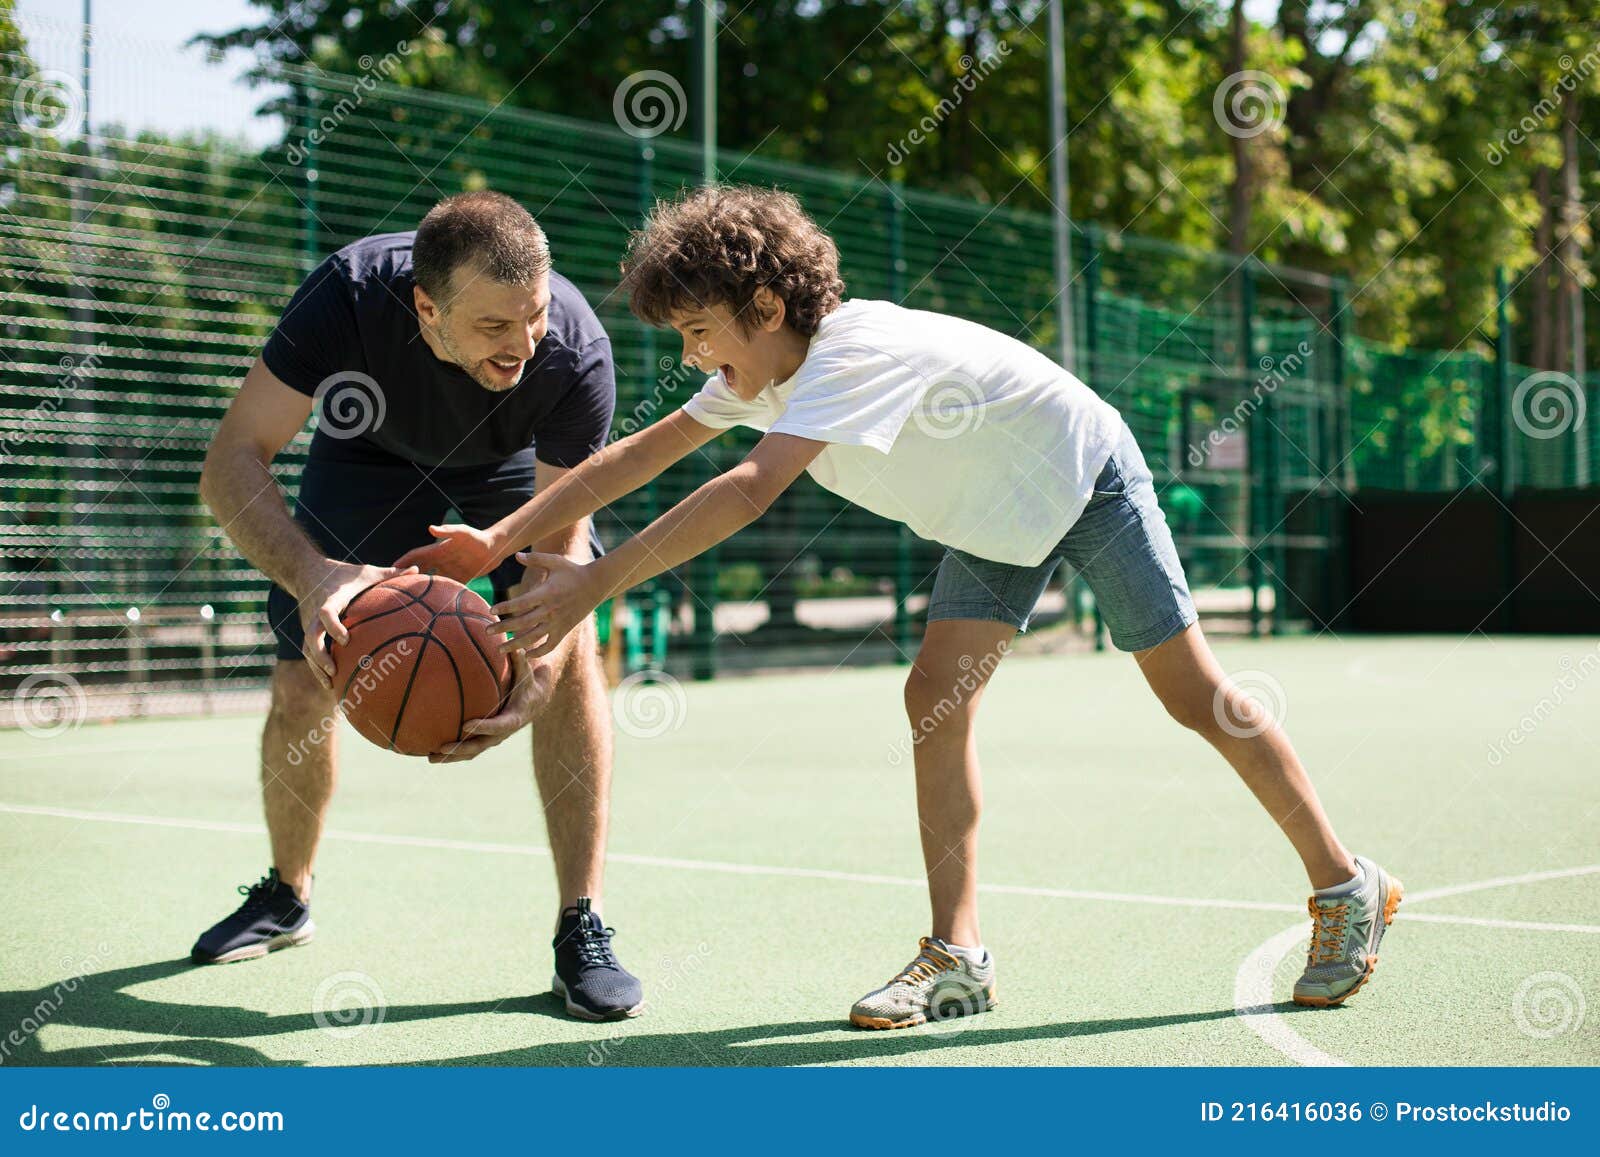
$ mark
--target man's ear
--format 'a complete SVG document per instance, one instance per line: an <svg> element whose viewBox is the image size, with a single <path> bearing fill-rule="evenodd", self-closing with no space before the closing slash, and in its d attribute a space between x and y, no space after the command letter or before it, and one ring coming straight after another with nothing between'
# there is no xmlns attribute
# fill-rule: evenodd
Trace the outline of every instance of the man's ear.
<svg viewBox="0 0 1600 1157"><path fill-rule="evenodd" d="M753 296L753 304L758 320L758 328L770 332L775 332L780 329L786 319L786 302L766 286L759 286Z"/></svg>
<svg viewBox="0 0 1600 1157"><path fill-rule="evenodd" d="M429 324L434 324L438 318L439 312L437 305L420 285L414 285L413 290L414 304L420 319Z"/></svg>

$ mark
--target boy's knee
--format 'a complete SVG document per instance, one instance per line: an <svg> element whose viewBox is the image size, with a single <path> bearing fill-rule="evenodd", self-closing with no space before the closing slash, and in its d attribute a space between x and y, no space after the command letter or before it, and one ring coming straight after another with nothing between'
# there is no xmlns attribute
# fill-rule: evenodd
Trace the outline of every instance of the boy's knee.
<svg viewBox="0 0 1600 1157"><path fill-rule="evenodd" d="M917 734L922 735L946 726L969 726L972 718L971 698L962 692L958 677L953 673L947 678L939 671L920 662L912 667L905 684L904 699L907 716Z"/></svg>
<svg viewBox="0 0 1600 1157"><path fill-rule="evenodd" d="M1181 726L1204 736L1220 732L1219 714L1224 708L1222 696L1228 693L1221 688L1217 688L1207 694L1187 693L1163 698L1163 705L1171 718Z"/></svg>

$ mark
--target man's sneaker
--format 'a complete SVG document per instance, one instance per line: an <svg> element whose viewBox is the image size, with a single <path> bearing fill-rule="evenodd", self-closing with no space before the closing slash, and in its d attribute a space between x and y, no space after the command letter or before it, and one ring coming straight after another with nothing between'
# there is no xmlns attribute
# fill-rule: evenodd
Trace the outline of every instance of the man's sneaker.
<svg viewBox="0 0 1600 1157"><path fill-rule="evenodd" d="M948 950L948 945L936 937L923 937L917 957L883 987L857 1000L850 1013L850 1022L859 1027L875 1029L899 1029L941 1019L986 1011L996 1005L995 967L992 955L986 952L981 964Z"/></svg>
<svg viewBox="0 0 1600 1157"><path fill-rule="evenodd" d="M256 885L237 888L246 898L238 910L203 933L192 948L191 959L198 964L220 964L264 956L274 950L304 944L313 938L315 931L308 906L301 903L293 889L281 881L273 867Z"/></svg>
<svg viewBox="0 0 1600 1157"><path fill-rule="evenodd" d="M555 952L555 974L552 980L552 992L564 999L567 1011L571 1016L593 1021L622 1019L638 1015L644 1006L641 982L621 966L612 951L610 942L616 931L606 927L592 910L589 898L581 896L575 906L563 910L553 945Z"/></svg>
<svg viewBox="0 0 1600 1157"><path fill-rule="evenodd" d="M1403 895L1402 883L1366 857L1354 857L1361 877L1353 891L1332 896L1313 894L1308 901L1308 911L1313 920L1306 970L1294 986L1293 999L1296 1004L1317 1007L1337 1006L1354 994L1371 976L1378 961L1377 949L1387 926L1392 922Z"/></svg>

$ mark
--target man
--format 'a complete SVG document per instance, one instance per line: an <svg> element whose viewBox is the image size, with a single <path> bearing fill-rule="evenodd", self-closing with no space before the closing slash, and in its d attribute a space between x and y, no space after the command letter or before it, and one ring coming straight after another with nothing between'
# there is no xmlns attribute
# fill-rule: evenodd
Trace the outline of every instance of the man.
<svg viewBox="0 0 1600 1157"><path fill-rule="evenodd" d="M435 204L415 232L371 236L334 253L297 291L222 421L201 475L202 497L244 556L274 581L267 608L278 646L261 757L263 798L274 862L238 910L201 935L191 954L198 964L254 958L311 939L312 868L336 778L336 736L321 734L336 706L327 641L347 639L339 615L360 590L396 573L395 559L420 545L453 507L467 523L498 520L605 445L616 400L610 340L578 289L551 269L547 238L532 216L506 195L475 191ZM641 985L616 961L600 914L611 755L606 689L592 624L546 658L518 663L513 691L500 715L468 724L464 741L428 757L437 763L471 758L533 722L533 760L560 892L553 987L572 1015L592 1020L631 1016L642 1009ZM315 409L320 416L293 519L269 469L272 461ZM581 563L599 551L587 516L542 540L540 548ZM491 574L499 598L523 578L514 560Z"/></svg>

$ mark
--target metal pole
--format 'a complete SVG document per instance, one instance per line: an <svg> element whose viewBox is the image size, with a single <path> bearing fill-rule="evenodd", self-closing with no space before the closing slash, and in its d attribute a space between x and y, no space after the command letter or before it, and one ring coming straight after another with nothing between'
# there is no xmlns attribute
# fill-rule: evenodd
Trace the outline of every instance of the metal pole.
<svg viewBox="0 0 1600 1157"><path fill-rule="evenodd" d="M702 149L702 168L704 181L709 184L717 180L717 108L716 75L717 63L717 35L716 0L701 0L698 33L698 60L699 126Z"/></svg>
<svg viewBox="0 0 1600 1157"><path fill-rule="evenodd" d="M697 128L702 150L702 179L707 185L717 180L716 46L717 20L714 0L699 0L699 19L696 24L696 94ZM689 645L691 674L697 681L715 678L717 667L717 650L714 612L718 602L719 551L714 548L699 555L688 564L688 591L697 599ZM696 468L702 481L716 474L716 464Z"/></svg>
<svg viewBox="0 0 1600 1157"><path fill-rule="evenodd" d="M1071 287L1071 239L1065 73L1064 23L1061 0L1049 0L1050 102L1051 143L1051 175L1056 267L1055 274L1059 292L1056 300L1061 347L1060 358L1062 364L1070 373L1076 370L1074 327Z"/></svg>

